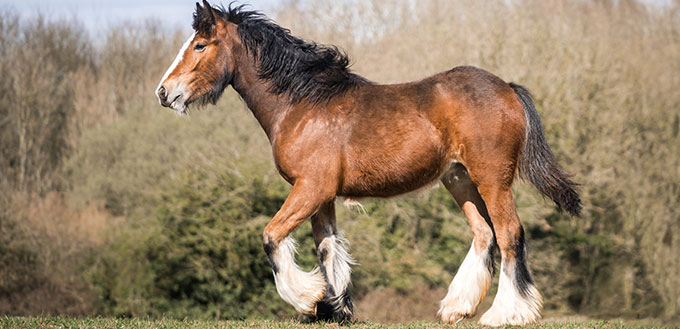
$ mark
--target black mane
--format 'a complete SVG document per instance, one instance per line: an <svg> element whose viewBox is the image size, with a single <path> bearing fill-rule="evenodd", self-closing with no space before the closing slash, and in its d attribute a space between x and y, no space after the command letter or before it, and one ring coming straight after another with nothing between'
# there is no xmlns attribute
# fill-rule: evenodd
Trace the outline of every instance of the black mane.
<svg viewBox="0 0 680 329"><path fill-rule="evenodd" d="M350 62L347 55L334 46L320 45L313 42L308 42L291 35L289 30L281 27L259 12L244 10L245 4L234 7L230 5L226 8L222 6L217 8L213 7L215 13L238 26L237 31L248 52L253 55L258 63L258 78L271 82L270 91L279 94L285 95L294 103L305 101L314 104L325 103L335 96L340 95L357 86L369 82L364 78L352 73L349 68ZM212 26L203 24L205 12L197 11L194 15L193 28L198 32L207 32Z"/></svg>

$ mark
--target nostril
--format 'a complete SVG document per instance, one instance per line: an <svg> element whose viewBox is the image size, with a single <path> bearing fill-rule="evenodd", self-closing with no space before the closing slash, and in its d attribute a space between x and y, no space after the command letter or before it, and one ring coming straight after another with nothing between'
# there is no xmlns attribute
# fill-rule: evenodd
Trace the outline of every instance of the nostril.
<svg viewBox="0 0 680 329"><path fill-rule="evenodd" d="M167 98L167 91L165 87L163 86L161 86L158 90L158 95L161 100L165 101Z"/></svg>

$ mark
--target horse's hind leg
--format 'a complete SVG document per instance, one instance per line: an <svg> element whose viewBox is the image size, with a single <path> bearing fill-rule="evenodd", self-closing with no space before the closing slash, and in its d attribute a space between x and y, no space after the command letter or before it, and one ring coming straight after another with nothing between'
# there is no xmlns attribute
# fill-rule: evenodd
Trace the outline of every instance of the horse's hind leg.
<svg viewBox="0 0 680 329"><path fill-rule="evenodd" d="M442 300L438 314L443 322L456 323L464 318L472 316L485 296L493 278L494 270L494 262L493 255L495 248L494 234L489 219L485 204L479 194L475 185L470 179L466 170L462 165L456 164L442 179L442 181L466 215L473 233L473 242L470 249L450 285L446 297Z"/></svg>
<svg viewBox="0 0 680 329"><path fill-rule="evenodd" d="M314 238L317 248L317 253L322 273L327 283L325 298L317 304L317 320L330 320L341 322L351 319L353 315L353 305L351 296L349 291L351 266L354 262L348 251L348 242L342 233L336 229L334 202L332 201L322 206L320 210L311 218Z"/></svg>
<svg viewBox="0 0 680 329"><path fill-rule="evenodd" d="M479 185L479 191L487 206L492 221L502 258L498 290L492 306L480 319L481 324L494 326L511 324L512 325L522 325L534 322L539 319L542 306L542 298L535 286L527 264L527 254L523 229L515 209L510 186L507 179L493 179L494 175L486 175Z"/></svg>

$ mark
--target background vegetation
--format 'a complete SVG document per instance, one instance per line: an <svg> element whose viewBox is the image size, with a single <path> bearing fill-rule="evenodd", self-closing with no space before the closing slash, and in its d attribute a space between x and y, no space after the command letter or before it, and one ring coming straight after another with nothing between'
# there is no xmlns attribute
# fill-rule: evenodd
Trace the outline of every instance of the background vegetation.
<svg viewBox="0 0 680 329"><path fill-rule="evenodd" d="M147 316L200 319L289 318L293 310L278 298L260 240L263 227L283 202L289 189L273 168L268 142L252 115L233 91L227 91L218 105L192 114L191 120L182 120L158 105L152 91L186 36L146 21L110 28L103 42L97 42L76 22L41 17L23 21L15 12L1 12L0 21L0 314L21 315L41 314ZM516 184L516 202L529 237L530 261L549 314L578 314L597 317L655 318L677 322L680 311L680 141L680 1L664 7L647 7L635 1L480 0L382 1L289 1L281 6L274 19L304 38L340 46L354 58L354 70L372 80L387 83L413 80L460 65L475 65L527 86L533 92L551 144L561 164L579 180L586 210L581 218L568 218L524 183ZM359 318L383 321L434 319L438 304L472 240L465 218L446 191L442 188L414 196L364 202L365 212L352 212L339 207L338 224L345 230L360 266L355 267L353 287ZM295 232L301 246L299 261L310 268L315 260L309 224ZM494 287L482 308L491 304Z"/></svg>

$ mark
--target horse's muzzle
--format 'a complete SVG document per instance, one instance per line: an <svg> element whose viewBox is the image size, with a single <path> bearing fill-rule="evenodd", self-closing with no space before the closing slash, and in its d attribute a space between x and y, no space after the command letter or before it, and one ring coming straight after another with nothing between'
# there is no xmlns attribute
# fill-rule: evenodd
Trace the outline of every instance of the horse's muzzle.
<svg viewBox="0 0 680 329"><path fill-rule="evenodd" d="M168 99L168 93L167 89L163 86L160 86L157 91L156 93L160 102L161 105L165 107L171 107L171 105L175 100L181 96L182 95L175 95L169 102Z"/></svg>
<svg viewBox="0 0 680 329"><path fill-rule="evenodd" d="M181 91L177 91L173 93L169 93L165 86L160 86L156 93L161 105L165 107L174 107L183 101L183 95Z"/></svg>

